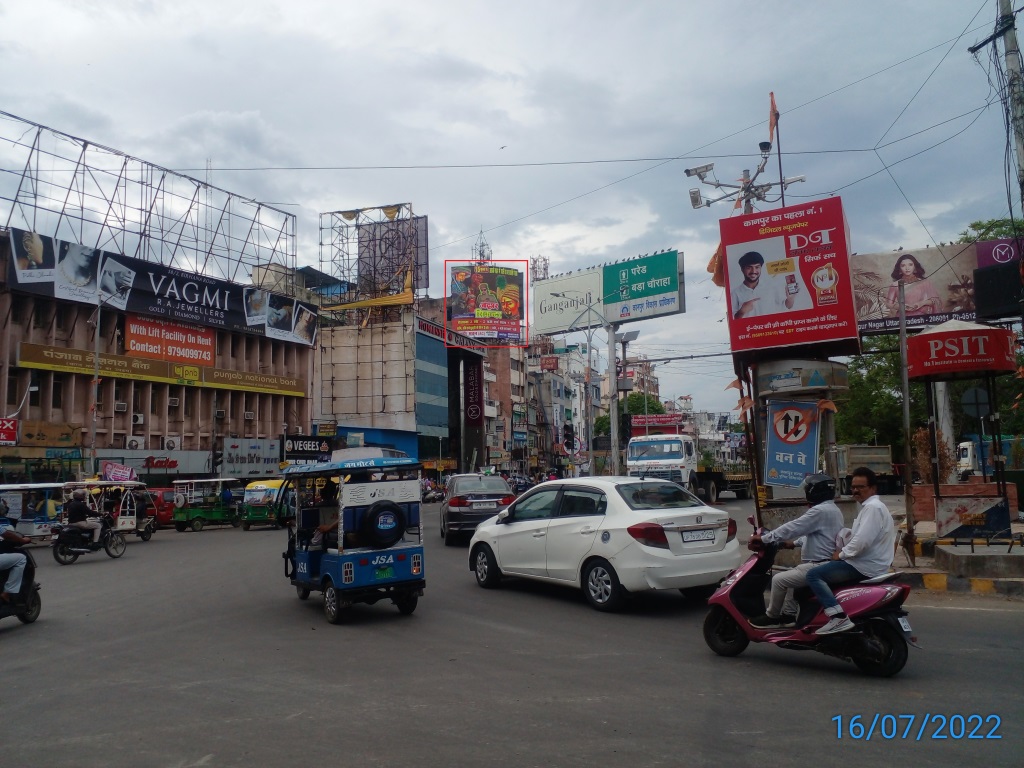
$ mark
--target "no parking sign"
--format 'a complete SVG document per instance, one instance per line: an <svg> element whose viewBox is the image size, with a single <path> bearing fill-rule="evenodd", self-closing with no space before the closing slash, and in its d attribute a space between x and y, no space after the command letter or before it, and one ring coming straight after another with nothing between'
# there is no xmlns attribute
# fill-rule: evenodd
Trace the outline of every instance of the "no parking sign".
<svg viewBox="0 0 1024 768"><path fill-rule="evenodd" d="M805 476L815 471L818 449L819 425L817 404L813 402L791 401L768 401L768 422L765 463L765 481L766 485L796 487L801 484Z"/></svg>

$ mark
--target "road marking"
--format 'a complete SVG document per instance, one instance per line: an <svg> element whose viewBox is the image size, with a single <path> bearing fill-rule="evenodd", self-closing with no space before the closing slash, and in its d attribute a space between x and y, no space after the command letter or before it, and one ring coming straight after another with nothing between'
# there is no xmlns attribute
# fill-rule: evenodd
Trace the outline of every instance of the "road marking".
<svg viewBox="0 0 1024 768"><path fill-rule="evenodd" d="M1004 608L987 608L971 607L949 606L931 605L915 604L910 607L915 611L924 609L943 610L965 611L986 612L997 612L1018 613L1024 610L1024 604L1021 605L1021 608L1014 609ZM953 595L958 593L949 593Z"/></svg>

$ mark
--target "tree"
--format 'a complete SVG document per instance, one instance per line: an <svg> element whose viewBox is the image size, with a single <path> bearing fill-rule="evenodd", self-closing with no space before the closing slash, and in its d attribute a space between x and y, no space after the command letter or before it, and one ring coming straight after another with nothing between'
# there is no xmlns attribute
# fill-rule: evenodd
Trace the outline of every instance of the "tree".
<svg viewBox="0 0 1024 768"><path fill-rule="evenodd" d="M610 418L608 414L601 414L594 420L594 424L593 426L595 435L610 435Z"/></svg>
<svg viewBox="0 0 1024 768"><path fill-rule="evenodd" d="M1013 220L1005 219L993 219L971 222L966 230L960 233L960 243L966 243L984 240L1009 239L1024 237L1024 221Z"/></svg>
<svg viewBox="0 0 1024 768"><path fill-rule="evenodd" d="M665 414L664 405L656 398L641 392L634 392L629 394L628 400L629 406L629 415L644 414L646 401L646 414ZM594 435L610 435L610 417L606 414L602 414L594 420ZM622 419L624 411L623 406L624 400L620 399L618 404L620 419ZM628 431L624 436L628 437Z"/></svg>

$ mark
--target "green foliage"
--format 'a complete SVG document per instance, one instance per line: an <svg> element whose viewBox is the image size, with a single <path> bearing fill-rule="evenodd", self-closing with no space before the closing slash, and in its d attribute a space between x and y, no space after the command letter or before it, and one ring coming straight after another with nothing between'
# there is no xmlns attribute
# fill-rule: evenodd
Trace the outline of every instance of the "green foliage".
<svg viewBox="0 0 1024 768"><path fill-rule="evenodd" d="M664 414L665 410L663 405L659 399L641 392L631 392L628 397L629 414ZM622 403L620 399L620 410ZM645 400L646 402L646 411L645 408Z"/></svg>
<svg viewBox="0 0 1024 768"><path fill-rule="evenodd" d="M601 414L595 419L593 427L595 435L610 435L610 417L606 414Z"/></svg>
<svg viewBox="0 0 1024 768"><path fill-rule="evenodd" d="M966 243L982 240L1010 239L1024 236L1024 222L1017 220L1012 221L1005 219L993 219L971 222L966 230L960 233L960 243Z"/></svg>

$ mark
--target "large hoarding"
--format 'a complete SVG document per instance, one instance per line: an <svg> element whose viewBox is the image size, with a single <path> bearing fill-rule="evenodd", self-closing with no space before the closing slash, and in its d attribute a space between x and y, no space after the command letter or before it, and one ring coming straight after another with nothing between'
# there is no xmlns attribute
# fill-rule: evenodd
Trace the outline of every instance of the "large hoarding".
<svg viewBox="0 0 1024 768"><path fill-rule="evenodd" d="M538 281L532 283L533 317L530 327L531 333L547 335L575 330L581 330L606 324L601 293L602 269L597 267Z"/></svg>
<svg viewBox="0 0 1024 768"><path fill-rule="evenodd" d="M991 256L1006 250L997 248L1003 240L953 245L855 255L851 257L850 264L856 299L858 325L862 334L896 333L899 327L898 280L903 277L907 327L913 329L953 320L974 321L976 314L974 287L974 271L981 261L987 266L1000 262ZM985 258L979 259L979 249Z"/></svg>
<svg viewBox="0 0 1024 768"><path fill-rule="evenodd" d="M358 247L358 287L360 292L368 296L376 296L391 289L393 277L404 267L412 263L414 267L414 288L425 289L429 287L428 219L425 215L411 218L356 224Z"/></svg>
<svg viewBox="0 0 1024 768"><path fill-rule="evenodd" d="M13 290L95 306L100 300L107 306L129 312L221 330L243 332L313 346L317 331L317 307L286 296L176 268L12 228L10 234L13 257L8 266L8 285Z"/></svg>
<svg viewBox="0 0 1024 768"><path fill-rule="evenodd" d="M850 277L848 233L840 198L836 197L804 204L722 220L720 226L726 262L727 311L732 351L737 352L855 339L859 337Z"/></svg>
<svg viewBox="0 0 1024 768"><path fill-rule="evenodd" d="M641 320L684 312L685 308L682 255L673 250L603 266L602 292L605 315L609 322L618 323Z"/></svg>
<svg viewBox="0 0 1024 768"><path fill-rule="evenodd" d="M473 264L449 266L450 278L450 294L447 300L448 327L458 333L479 341L491 340L507 344L521 341L521 329L524 316L525 298L523 272L519 269L490 262Z"/></svg>

